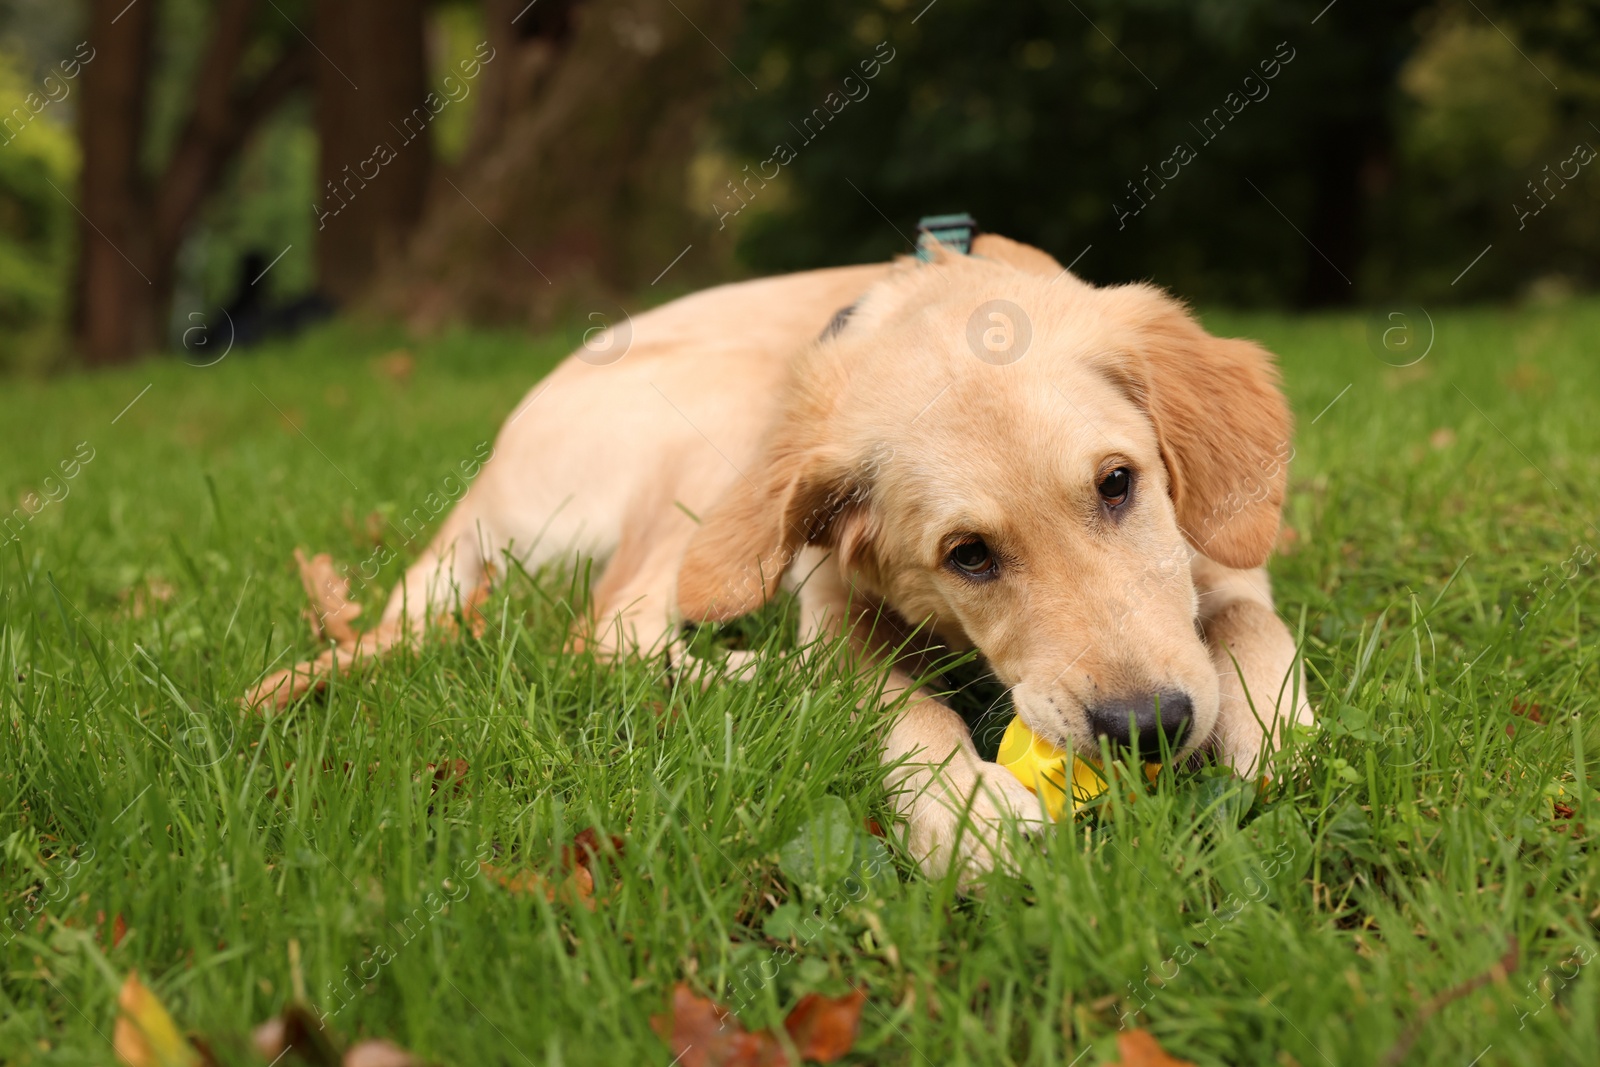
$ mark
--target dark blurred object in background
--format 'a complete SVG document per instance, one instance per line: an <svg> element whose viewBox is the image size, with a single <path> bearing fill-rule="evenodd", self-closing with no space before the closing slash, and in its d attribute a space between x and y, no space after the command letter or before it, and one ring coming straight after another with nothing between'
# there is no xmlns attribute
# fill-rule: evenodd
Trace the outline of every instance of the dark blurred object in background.
<svg viewBox="0 0 1600 1067"><path fill-rule="evenodd" d="M969 210L988 228L1038 244L1097 283L1148 277L1198 302L1315 307L1398 299L1467 300L1558 295L1599 282L1600 6L1584 0L1346 0L1301 5L1252 0L980 4L977 0L281 0L10 0L0 19L0 369L59 364L69 335L89 363L118 362L174 343L194 313L230 300L241 255L258 249L270 258L259 298L278 310L319 291L354 312L401 316L420 329L461 321L547 326L605 301L646 302L743 273L875 259L903 250L918 215Z"/></svg>
<svg viewBox="0 0 1600 1067"><path fill-rule="evenodd" d="M308 327L333 316L338 308L333 300L315 292L284 300L276 300L258 283L271 265L266 253L260 250L246 252L240 263L235 295L224 305L225 317L235 347L244 348L272 339L290 337ZM228 337L215 338L213 351L222 350Z"/></svg>

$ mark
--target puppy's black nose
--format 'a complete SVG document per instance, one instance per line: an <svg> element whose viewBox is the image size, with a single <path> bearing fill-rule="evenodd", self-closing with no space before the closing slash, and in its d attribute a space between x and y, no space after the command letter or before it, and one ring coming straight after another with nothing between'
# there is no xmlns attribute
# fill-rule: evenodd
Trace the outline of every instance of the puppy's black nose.
<svg viewBox="0 0 1600 1067"><path fill-rule="evenodd" d="M1192 701L1187 694L1178 690L1107 699L1090 707L1088 711L1090 721L1097 735L1107 738L1114 745L1136 749L1140 759L1147 760L1159 759L1163 735L1170 753L1180 748L1191 721L1193 710Z"/></svg>

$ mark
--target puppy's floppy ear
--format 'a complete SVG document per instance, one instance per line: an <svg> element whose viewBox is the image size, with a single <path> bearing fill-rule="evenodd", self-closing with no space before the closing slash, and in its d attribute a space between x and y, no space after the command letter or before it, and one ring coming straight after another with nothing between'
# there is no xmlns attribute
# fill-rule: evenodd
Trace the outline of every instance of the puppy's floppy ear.
<svg viewBox="0 0 1600 1067"><path fill-rule="evenodd" d="M1188 542L1205 556L1232 568L1247 569L1263 565L1276 541L1286 487L1292 420L1270 352L1251 341L1213 337L1163 294L1152 291L1164 306L1142 324L1133 391L1152 418L1169 475L1170 491L1180 526Z"/></svg>
<svg viewBox="0 0 1600 1067"><path fill-rule="evenodd" d="M748 477L737 480L705 516L690 542L678 572L677 605L680 617L688 621L725 622L750 613L766 603L803 545L812 544L835 546L845 555L860 555L865 535L866 464L853 467L833 461L820 449L772 443Z"/></svg>

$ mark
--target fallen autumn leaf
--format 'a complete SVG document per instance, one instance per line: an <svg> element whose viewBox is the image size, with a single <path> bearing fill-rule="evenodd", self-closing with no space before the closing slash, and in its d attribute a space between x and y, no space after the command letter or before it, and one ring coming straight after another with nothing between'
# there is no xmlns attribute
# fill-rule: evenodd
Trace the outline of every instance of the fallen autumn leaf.
<svg viewBox="0 0 1600 1067"><path fill-rule="evenodd" d="M671 1013L652 1017L651 1025L667 1044L682 1067L786 1067L792 1061L776 1038L770 1031L748 1032L728 1010L707 998L694 994L686 983L680 982L674 987Z"/></svg>
<svg viewBox="0 0 1600 1067"><path fill-rule="evenodd" d="M652 1017L651 1024L685 1067L790 1067L794 1062L784 1043L771 1030L749 1031L727 1008L692 992L686 983L680 981L674 988L670 1013ZM787 1036L803 1060L823 1064L835 1062L850 1051L856 1039L861 1011L867 997L866 991L858 989L839 998L813 993L802 998L783 1023Z"/></svg>
<svg viewBox="0 0 1600 1067"><path fill-rule="evenodd" d="M129 1067L205 1067L209 1060L178 1029L173 1019L153 993L138 980L137 972L131 972L119 990L117 1001L119 1012L113 1030L113 1045L119 1059Z"/></svg>
<svg viewBox="0 0 1600 1067"><path fill-rule="evenodd" d="M849 1052L856 1040L861 1012L867 997L865 990L857 989L842 997L830 997L816 993L805 995L785 1019L785 1028L803 1059L821 1063L832 1063Z"/></svg>
<svg viewBox="0 0 1600 1067"><path fill-rule="evenodd" d="M1177 1059L1165 1051L1150 1033L1140 1030L1133 1030L1118 1035L1117 1044L1120 1067L1196 1067L1191 1061Z"/></svg>

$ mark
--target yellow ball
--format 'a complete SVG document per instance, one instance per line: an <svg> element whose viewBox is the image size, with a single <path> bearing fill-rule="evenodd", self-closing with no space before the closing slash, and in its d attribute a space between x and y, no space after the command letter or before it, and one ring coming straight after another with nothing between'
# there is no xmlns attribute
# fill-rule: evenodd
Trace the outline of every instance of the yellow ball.
<svg viewBox="0 0 1600 1067"><path fill-rule="evenodd" d="M1047 810L1053 819L1060 820L1070 795L1073 814L1104 791L1107 783L1095 764L1068 754L1035 735L1018 716L1007 725L995 761L1010 771L1027 787L1043 797ZM1160 765L1146 764L1146 776L1151 778ZM1068 784L1066 765L1069 757L1072 761L1071 780Z"/></svg>

